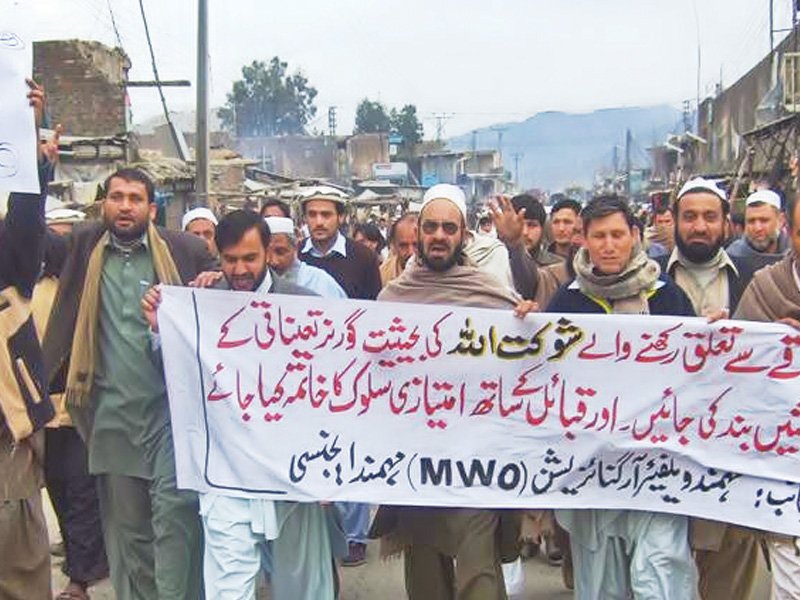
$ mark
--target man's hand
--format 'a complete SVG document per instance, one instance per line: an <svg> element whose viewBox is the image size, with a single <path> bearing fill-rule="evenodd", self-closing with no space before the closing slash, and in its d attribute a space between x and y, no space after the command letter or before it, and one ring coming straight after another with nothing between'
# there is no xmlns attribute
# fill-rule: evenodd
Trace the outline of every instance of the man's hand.
<svg viewBox="0 0 800 600"><path fill-rule="evenodd" d="M34 109L36 129L41 128L44 118L45 95L44 88L31 79L25 79L30 91L27 95L30 104Z"/></svg>
<svg viewBox="0 0 800 600"><path fill-rule="evenodd" d="M710 324L723 319L728 319L730 316L730 310L727 308L723 308L716 311L708 311L702 315L707 318L707 323Z"/></svg>
<svg viewBox="0 0 800 600"><path fill-rule="evenodd" d="M514 246L519 243L522 238L525 221L525 209L516 212L509 198L504 196L497 196L490 205L490 213L499 238L505 243L509 245Z"/></svg>
<svg viewBox="0 0 800 600"><path fill-rule="evenodd" d="M45 94L43 87L39 85L31 79L25 79L29 89L27 96L30 105L34 109L37 149L38 160L42 161L45 156L41 144L39 144L39 131L42 125L44 118Z"/></svg>
<svg viewBox="0 0 800 600"><path fill-rule="evenodd" d="M208 288L212 287L223 277L223 273L219 271L207 271L201 273L192 281L188 284L191 287L204 288Z"/></svg>
<svg viewBox="0 0 800 600"><path fill-rule="evenodd" d="M532 312L539 312L539 307L538 303L531 300L521 300L517 305L514 310L514 315L519 318L524 318L528 314Z"/></svg>
<svg viewBox="0 0 800 600"><path fill-rule="evenodd" d="M46 158L50 164L54 165L58 162L59 156L59 143L63 128L59 123L53 132L52 138L48 141L40 142L40 151L44 158Z"/></svg>
<svg viewBox="0 0 800 600"><path fill-rule="evenodd" d="M779 322L788 325L796 329L796 330L800 330L800 322L796 319L789 317L784 317L786 318L779 319L778 323Z"/></svg>
<svg viewBox="0 0 800 600"><path fill-rule="evenodd" d="M160 285L156 285L147 290L141 301L141 306L144 316L147 321L150 328L154 333L158 332L157 310L161 302L161 294Z"/></svg>

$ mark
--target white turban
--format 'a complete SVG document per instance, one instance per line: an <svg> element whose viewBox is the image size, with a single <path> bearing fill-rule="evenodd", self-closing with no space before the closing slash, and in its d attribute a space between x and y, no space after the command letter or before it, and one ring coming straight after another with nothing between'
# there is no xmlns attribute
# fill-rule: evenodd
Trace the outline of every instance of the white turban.
<svg viewBox="0 0 800 600"><path fill-rule="evenodd" d="M218 224L218 220L212 211L204 207L197 207L186 212L182 219L182 230L185 231L191 222L198 219L204 219L209 221L216 227Z"/></svg>
<svg viewBox="0 0 800 600"><path fill-rule="evenodd" d="M295 237L295 230L293 221L290 218L271 216L264 219L267 224L271 234L285 234L293 238Z"/></svg>
<svg viewBox="0 0 800 600"><path fill-rule="evenodd" d="M466 222L467 212L466 198L463 191L457 186L450 184L437 184L428 189L425 194L422 201L422 210L432 201L440 199L444 199L453 203L459 209Z"/></svg>

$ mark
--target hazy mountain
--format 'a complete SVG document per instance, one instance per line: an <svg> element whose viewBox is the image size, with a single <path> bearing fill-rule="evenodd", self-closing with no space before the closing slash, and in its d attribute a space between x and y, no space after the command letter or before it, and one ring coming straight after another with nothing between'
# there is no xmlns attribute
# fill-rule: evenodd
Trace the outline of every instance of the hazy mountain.
<svg viewBox="0 0 800 600"><path fill-rule="evenodd" d="M633 165L643 167L648 165L646 148L665 141L667 133L682 131L682 112L674 107L662 106L605 109L583 114L556 112L540 112L522 122L505 123L492 126L506 128L503 134L502 150L505 168L514 175L514 155L519 153L519 180L522 188L536 187L555 191L573 184L590 186L597 172L610 170L613 163L613 147L617 144L620 167L624 164L625 129L631 129L633 140L631 156ZM491 128L478 129L476 148L481 149L498 149L497 132ZM456 150L472 149L473 134L469 133L448 140L449 148Z"/></svg>

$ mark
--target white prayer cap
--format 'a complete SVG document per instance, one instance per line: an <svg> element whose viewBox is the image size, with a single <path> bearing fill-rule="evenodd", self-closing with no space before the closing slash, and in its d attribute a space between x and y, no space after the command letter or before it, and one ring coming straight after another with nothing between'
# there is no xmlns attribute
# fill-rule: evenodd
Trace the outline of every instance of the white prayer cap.
<svg viewBox="0 0 800 600"><path fill-rule="evenodd" d="M299 189L301 205L311 200L327 200L345 206L349 197L345 192L335 187L322 185L316 185Z"/></svg>
<svg viewBox="0 0 800 600"><path fill-rule="evenodd" d="M768 189L762 189L764 190L759 190L749 195L746 200L746 206L750 206L754 204L761 203L772 206L780 211L781 209L781 200L779 195L773 191Z"/></svg>
<svg viewBox="0 0 800 600"><path fill-rule="evenodd" d="M182 219L182 230L185 231L191 222L198 219L204 219L209 221L216 227L218 224L218 220L212 211L204 207L197 207L186 212Z"/></svg>
<svg viewBox="0 0 800 600"><path fill-rule="evenodd" d="M457 186L450 184L436 184L427 190L422 201L422 209L434 200L443 199L448 200L454 204L459 210L466 221L467 215L467 211L466 198L463 191Z"/></svg>
<svg viewBox="0 0 800 600"><path fill-rule="evenodd" d="M65 208L57 208L47 212L45 216L47 224L64 223L76 223L85 220L86 216L83 212L76 210Z"/></svg>
<svg viewBox="0 0 800 600"><path fill-rule="evenodd" d="M282 217L276 217L272 216L265 219L271 234L285 234L294 237L295 235L294 223L290 218Z"/></svg>
<svg viewBox="0 0 800 600"><path fill-rule="evenodd" d="M711 193L718 197L724 202L728 201L727 195L725 191L718 187L717 183L713 180L697 177L686 182L679 191L677 198L679 200L685 195L691 192L699 192L703 191Z"/></svg>

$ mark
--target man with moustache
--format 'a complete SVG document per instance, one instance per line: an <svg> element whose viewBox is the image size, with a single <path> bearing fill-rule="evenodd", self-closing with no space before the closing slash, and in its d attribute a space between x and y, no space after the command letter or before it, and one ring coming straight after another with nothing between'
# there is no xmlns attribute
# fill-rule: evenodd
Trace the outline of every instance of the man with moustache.
<svg viewBox="0 0 800 600"><path fill-rule="evenodd" d="M775 192L768 189L761 189L749 195L745 202L744 227L744 233L742 237L729 245L726 252L732 257L738 257L749 260L754 266L754 270L779 261L789 250L789 239L782 230L783 220L783 214L781 210L781 197Z"/></svg>
<svg viewBox="0 0 800 600"><path fill-rule="evenodd" d="M392 223L389 229L388 238L390 253L388 257L380 266L380 273L383 287L395 279L403 272L409 260L415 255L417 234L417 214L407 213Z"/></svg>
<svg viewBox="0 0 800 600"><path fill-rule="evenodd" d="M734 316L738 319L766 322L782 322L800 331L800 254L800 210L796 196L788 202L787 215L792 250L780 261L757 272L743 294ZM772 589L771 598L776 599L800 598L800 557L797 550L797 538L779 534L761 534L769 555L772 576ZM730 572L720 575L723 578L730 577Z"/></svg>
<svg viewBox="0 0 800 600"><path fill-rule="evenodd" d="M204 576L206 596L218 600L235 600L255 598L256 584L263 560L270 575L271 598L278 600L321 600L334 598L334 579L331 531L339 533L336 522L320 504L243 498L209 492L200 495L200 509L205 537ZM221 219L216 230L215 241L219 250L223 278L214 284L214 288L261 294L315 295L312 291L277 276L269 267L270 231L264 219L253 211L235 210ZM160 290L156 286L146 293L140 305L153 332L158 331L157 310L161 300Z"/></svg>
<svg viewBox="0 0 800 600"><path fill-rule="evenodd" d="M748 260L729 256L722 246L726 237L726 227L729 205L725 192L711 180L696 178L687 182L679 192L672 210L675 221L675 247L670 256L657 259L665 272L669 274L688 296L697 315L713 318L727 317L736 310L742 295L753 274L753 264ZM698 588L702 600L745 600L749 598L754 582L758 557L758 540L752 531L739 526L703 519L695 518L691 522L691 539L699 576Z"/></svg>
<svg viewBox="0 0 800 600"><path fill-rule="evenodd" d="M141 170L124 168L110 175L104 184L103 221L76 225L71 235L69 252L60 273L59 288L43 344L46 373L53 393L66 393L66 402L76 427L87 444L89 472L97 477L101 515L113 587L119 600L183 599L196 600L203 596L201 571L202 537L197 494L177 489L171 429L163 367L140 308L141 295L155 283L178 285L192 281L199 273L215 268L205 244L197 236L160 229L153 224L156 208L153 182Z"/></svg>
<svg viewBox="0 0 800 600"><path fill-rule="evenodd" d="M518 517L514 512L460 508L406 507L380 507L371 534L393 540L403 549L405 565L405 585L409 600L505 600L506 594L500 557L509 562L517 558ZM514 310L519 317L534 309L533 302L521 301L494 276L470 263L465 253L468 233L466 225L466 203L463 192L454 185L440 184L429 188L423 199L423 207L418 219L417 258L395 279L388 284L378 297L379 301L426 303ZM511 540L509 549L501 539Z"/></svg>
<svg viewBox="0 0 800 600"><path fill-rule="evenodd" d="M314 186L302 192L301 205L302 214L310 235L300 246L299 259L309 265L323 270L332 276L345 292L348 298L374 300L382 288L377 255L365 246L355 242L341 233L340 229L344 223L347 211L347 195L340 190L330 186ZM366 545L369 526L369 505L355 502L340 502L336 505L341 511L348 540L348 555L343 561L343 566L358 566L366 563Z"/></svg>

